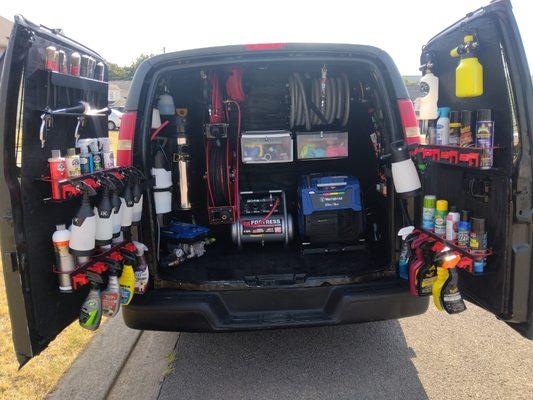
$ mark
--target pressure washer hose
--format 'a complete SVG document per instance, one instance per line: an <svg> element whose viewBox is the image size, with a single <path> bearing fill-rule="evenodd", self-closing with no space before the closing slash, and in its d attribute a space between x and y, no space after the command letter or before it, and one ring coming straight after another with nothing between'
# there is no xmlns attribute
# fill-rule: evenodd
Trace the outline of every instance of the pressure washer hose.
<svg viewBox="0 0 533 400"><path fill-rule="evenodd" d="M314 126L332 125L338 123L342 129L347 125L350 112L350 87L347 75L343 73L337 76L331 75L327 77L323 102L321 96L321 81L320 77L308 79L308 83L304 81L299 73L293 73L289 78L290 112L290 125L291 129L295 127L304 127L309 131Z"/></svg>

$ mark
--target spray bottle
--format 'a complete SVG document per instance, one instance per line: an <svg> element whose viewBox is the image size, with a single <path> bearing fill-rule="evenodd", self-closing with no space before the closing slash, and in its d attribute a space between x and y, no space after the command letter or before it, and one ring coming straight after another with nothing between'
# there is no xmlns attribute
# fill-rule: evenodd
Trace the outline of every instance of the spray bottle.
<svg viewBox="0 0 533 400"><path fill-rule="evenodd" d="M132 224L138 224L141 220L142 216L143 200L143 195L142 191L141 184L139 177L135 177L134 182L132 193L134 202L132 212Z"/></svg>
<svg viewBox="0 0 533 400"><path fill-rule="evenodd" d="M455 91L456 97L462 98L469 97L476 97L483 94L483 68L475 54L479 44L472 33L464 36L463 43L451 50L450 55L455 58L460 56L460 61L456 69L456 84Z"/></svg>
<svg viewBox="0 0 533 400"><path fill-rule="evenodd" d="M94 172L94 164L93 155L89 151L89 146L92 139L79 139L77 142L77 147L80 148L80 168L82 174L88 174Z"/></svg>
<svg viewBox="0 0 533 400"><path fill-rule="evenodd" d="M414 226L408 226L408 227L401 228L397 235L402 237L402 245L398 263L398 273L401 278L406 280L410 277L408 275L409 259L411 255L411 248L410 243L416 238L418 234L413 234Z"/></svg>
<svg viewBox="0 0 533 400"><path fill-rule="evenodd" d="M81 327L93 331L99 327L102 315L102 308L100 288L103 284L101 277L97 274L89 272L88 270L87 275L89 279L91 287L89 294L82 304L79 317L79 323Z"/></svg>
<svg viewBox="0 0 533 400"><path fill-rule="evenodd" d="M96 225L95 244L101 247L111 245L113 236L113 222L112 218L113 212L113 206L110 197L110 190L109 186L111 183L103 185L103 191L100 200L94 210L96 217Z"/></svg>
<svg viewBox="0 0 533 400"><path fill-rule="evenodd" d="M458 275L456 267L461 258L459 255L449 250L447 250L440 253L437 257L437 278L433 286L433 298L436 308L441 311L443 309L450 314L460 313L466 309L464 302L458 287Z"/></svg>
<svg viewBox="0 0 533 400"><path fill-rule="evenodd" d="M130 178L129 176L125 185L123 192L120 198L121 202L121 212L122 216L121 221L121 230L126 233L129 233L131 228L132 223L134 200L132 190L131 176Z"/></svg>
<svg viewBox="0 0 533 400"><path fill-rule="evenodd" d="M96 225L96 217L93 208L90 203L89 196L94 196L96 193L93 188L80 181L79 189L83 191L83 196L81 201L81 205L72 221L70 228L71 233L69 245L70 251L73 254L78 257L78 262L84 262L86 258L92 255L95 247Z"/></svg>
<svg viewBox="0 0 533 400"><path fill-rule="evenodd" d="M420 104L419 115L419 120L433 120L438 118L438 111L437 107L438 97L439 79L433 74L432 70L433 64L429 60L424 67L424 74L420 80L419 85Z"/></svg>
<svg viewBox="0 0 533 400"><path fill-rule="evenodd" d="M102 293L101 299L102 303L102 311L105 316L110 317L114 317L118 312L120 308L121 301L119 280L118 276L120 275L121 271L121 264L114 260L109 259L105 261L108 263L109 268L108 283L107 287Z"/></svg>
<svg viewBox="0 0 533 400"><path fill-rule="evenodd" d="M149 280L149 269L144 256L144 252L149 250L145 244L139 242L133 241L134 246L135 244L137 260L135 271L135 294L141 294L145 293L148 286Z"/></svg>
<svg viewBox="0 0 533 400"><path fill-rule="evenodd" d="M162 150L159 148L155 154L153 168L151 169L151 173L155 180L153 196L154 196L155 209L160 225L163 226L163 218L164 214L169 213L172 209L172 175L164 154Z"/></svg>
<svg viewBox="0 0 533 400"><path fill-rule="evenodd" d="M51 150L51 158L48 159L50 173L50 177L52 190L52 199L61 199L61 193L59 183L62 180L66 179L67 175L65 158L61 157L61 154L60 150Z"/></svg>
<svg viewBox="0 0 533 400"><path fill-rule="evenodd" d="M135 275L133 266L137 263L136 256L132 253L121 248L121 253L123 257L123 266L122 273L119 279L120 290L121 296L121 305L128 305L131 301L135 292Z"/></svg>
<svg viewBox="0 0 533 400"><path fill-rule="evenodd" d="M416 281L417 292L419 296L428 296L432 294L432 289L435 281L437 277L437 268L435 264L434 256L437 252L441 251L444 247L439 241L433 244L430 251L427 247L424 256L424 262L423 266L419 269L416 277Z"/></svg>

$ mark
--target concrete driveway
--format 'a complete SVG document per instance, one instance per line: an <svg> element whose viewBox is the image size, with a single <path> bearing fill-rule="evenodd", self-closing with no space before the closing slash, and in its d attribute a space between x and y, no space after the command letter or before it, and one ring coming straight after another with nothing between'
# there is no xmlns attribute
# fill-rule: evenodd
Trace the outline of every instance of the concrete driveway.
<svg viewBox="0 0 533 400"><path fill-rule="evenodd" d="M455 316L439 313L431 306L429 312L422 316L401 320L349 326L226 334L180 334L176 344L173 370L164 380L158 395L158 400L179 399L448 399L480 398L485 399L531 399L533 391L533 344L481 309L470 304L468 311Z"/></svg>

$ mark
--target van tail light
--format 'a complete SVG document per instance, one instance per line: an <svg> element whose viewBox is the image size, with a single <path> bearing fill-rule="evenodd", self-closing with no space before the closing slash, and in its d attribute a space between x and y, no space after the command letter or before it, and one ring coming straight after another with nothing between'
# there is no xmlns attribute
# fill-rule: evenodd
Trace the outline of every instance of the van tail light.
<svg viewBox="0 0 533 400"><path fill-rule="evenodd" d="M405 141L408 145L421 143L420 130L418 122L415 113L414 107L412 101L409 99L398 99L397 102L400 113L403 128L404 132L404 137Z"/></svg>
<svg viewBox="0 0 533 400"><path fill-rule="evenodd" d="M133 157L133 142L134 138L136 121L137 113L136 111L129 111L124 113L121 120L117 150L117 166L121 166L123 167L132 165Z"/></svg>

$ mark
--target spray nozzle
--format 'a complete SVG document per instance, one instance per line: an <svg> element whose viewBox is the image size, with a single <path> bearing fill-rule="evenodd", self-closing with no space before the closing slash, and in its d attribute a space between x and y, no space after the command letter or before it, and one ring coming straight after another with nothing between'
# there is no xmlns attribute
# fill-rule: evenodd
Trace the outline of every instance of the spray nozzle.
<svg viewBox="0 0 533 400"><path fill-rule="evenodd" d="M104 285L103 279L102 278L100 274L88 270L85 273L90 283L92 288L98 288Z"/></svg>
<svg viewBox="0 0 533 400"><path fill-rule="evenodd" d="M470 53L479 47L479 43L476 38L474 34L466 34L463 39L463 43L459 45L450 51L450 57L456 58L462 55Z"/></svg>
<svg viewBox="0 0 533 400"><path fill-rule="evenodd" d="M124 260L123 263L126 264L131 265L135 267L137 265L137 261L136 254L133 252L122 248L119 250Z"/></svg>
<svg viewBox="0 0 533 400"><path fill-rule="evenodd" d="M148 251L148 247L143 243L135 241L132 241L135 247L137 252L137 256L143 256L145 251Z"/></svg>
<svg viewBox="0 0 533 400"><path fill-rule="evenodd" d="M80 190L84 195L85 196L93 196L97 195L97 193L93 187L83 181L80 181L75 184L76 189Z"/></svg>
<svg viewBox="0 0 533 400"><path fill-rule="evenodd" d="M106 258L104 261L108 267L108 269L111 275L121 276L123 266L121 262L115 259L111 258Z"/></svg>

